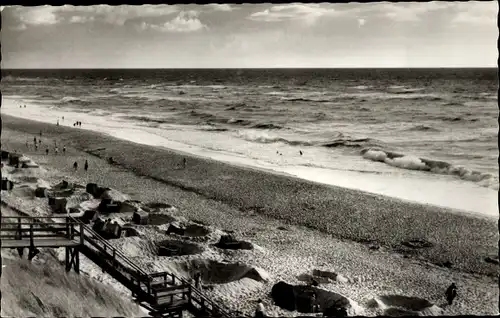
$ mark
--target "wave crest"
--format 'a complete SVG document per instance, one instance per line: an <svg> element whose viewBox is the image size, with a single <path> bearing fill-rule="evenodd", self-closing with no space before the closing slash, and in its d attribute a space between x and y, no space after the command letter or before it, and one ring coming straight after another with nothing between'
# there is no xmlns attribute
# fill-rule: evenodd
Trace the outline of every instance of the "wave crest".
<svg viewBox="0 0 500 318"><path fill-rule="evenodd" d="M378 149L363 149L361 152L363 158L370 160L384 163L396 167L404 169L426 171L437 174L451 175L456 176L463 180L475 182L481 186L496 189L498 189L498 183L491 174L471 170L464 167L455 166L450 163L443 161L428 159L386 151Z"/></svg>

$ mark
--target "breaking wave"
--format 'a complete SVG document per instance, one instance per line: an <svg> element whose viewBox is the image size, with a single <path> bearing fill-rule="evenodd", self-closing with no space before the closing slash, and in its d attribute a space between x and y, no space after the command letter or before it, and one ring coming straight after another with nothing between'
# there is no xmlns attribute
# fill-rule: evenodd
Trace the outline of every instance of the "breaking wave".
<svg viewBox="0 0 500 318"><path fill-rule="evenodd" d="M237 135L238 137L248 141L266 144L275 143L282 143L294 146L312 146L330 148L355 148L378 147L382 146L382 142L369 138L351 138L342 134L339 134L339 138L327 141L292 140L279 136L269 134L263 131L238 131Z"/></svg>
<svg viewBox="0 0 500 318"><path fill-rule="evenodd" d="M406 130L409 131L424 131L435 132L439 132L440 130L436 128L430 126L424 125L419 125L412 127Z"/></svg>
<svg viewBox="0 0 500 318"><path fill-rule="evenodd" d="M494 176L488 173L484 173L470 170L464 167L459 166L455 166L447 162L443 161L421 158L414 156L381 150L381 149L366 148L361 151L363 158L374 161L381 162L394 167L411 170L427 171L432 173L456 176L463 180L475 182L481 186L498 190L498 180L495 180Z"/></svg>

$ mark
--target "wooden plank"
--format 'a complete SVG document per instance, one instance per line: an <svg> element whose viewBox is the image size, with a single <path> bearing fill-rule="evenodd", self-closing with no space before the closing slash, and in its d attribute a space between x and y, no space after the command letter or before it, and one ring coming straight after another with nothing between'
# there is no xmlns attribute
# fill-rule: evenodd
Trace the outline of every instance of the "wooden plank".
<svg viewBox="0 0 500 318"><path fill-rule="evenodd" d="M75 240L71 240L63 238L51 239L36 239L32 240L35 247L57 247L74 246L78 246L79 242ZM4 248L30 247L30 240L28 237L27 239L15 240L2 240L2 244L1 247Z"/></svg>
<svg viewBox="0 0 500 318"><path fill-rule="evenodd" d="M167 307L170 309L181 307L182 307L188 304L188 300L186 299L174 299L172 303L170 300L170 296L169 298L158 300L158 305L153 307L155 307L155 309L161 308L165 308Z"/></svg>

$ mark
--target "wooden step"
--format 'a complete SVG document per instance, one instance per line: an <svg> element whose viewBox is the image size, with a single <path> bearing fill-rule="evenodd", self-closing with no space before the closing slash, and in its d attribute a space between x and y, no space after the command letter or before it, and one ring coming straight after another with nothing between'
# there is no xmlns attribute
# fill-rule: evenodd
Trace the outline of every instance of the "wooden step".
<svg viewBox="0 0 500 318"><path fill-rule="evenodd" d="M163 298L158 300L158 305L153 306L155 310L167 311L165 310L172 311L187 308L187 307L189 303L187 299L173 299L173 301L172 302L170 298Z"/></svg>

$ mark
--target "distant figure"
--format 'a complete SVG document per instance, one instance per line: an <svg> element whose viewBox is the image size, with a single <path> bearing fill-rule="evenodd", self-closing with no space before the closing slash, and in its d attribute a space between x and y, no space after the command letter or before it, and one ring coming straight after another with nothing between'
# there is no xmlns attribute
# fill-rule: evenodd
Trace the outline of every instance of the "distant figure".
<svg viewBox="0 0 500 318"><path fill-rule="evenodd" d="M89 161L85 160L84 169L86 172L88 169L88 162Z"/></svg>
<svg viewBox="0 0 500 318"><path fill-rule="evenodd" d="M78 163L75 161L73 165L73 167L76 171L78 167Z"/></svg>
<svg viewBox="0 0 500 318"><path fill-rule="evenodd" d="M280 153L280 156L282 156L282 153Z"/></svg>
<svg viewBox="0 0 500 318"><path fill-rule="evenodd" d="M255 312L255 318L261 318L265 317L264 310L265 312L265 309L261 299L258 299L257 304L257 306Z"/></svg>
<svg viewBox="0 0 500 318"><path fill-rule="evenodd" d="M47 147L46 149L46 155L50 154L49 153L49 149Z"/></svg>
<svg viewBox="0 0 500 318"><path fill-rule="evenodd" d="M302 157L303 153L300 149L299 151L299 152Z"/></svg>
<svg viewBox="0 0 500 318"><path fill-rule="evenodd" d="M199 272L197 272L194 277L195 283L195 288L199 289L201 286L201 273Z"/></svg>
<svg viewBox="0 0 500 318"><path fill-rule="evenodd" d="M66 147L64 145L63 149L63 153L64 155L66 151Z"/></svg>
<svg viewBox="0 0 500 318"><path fill-rule="evenodd" d="M279 151L276 151L276 154L279 154Z"/></svg>
<svg viewBox="0 0 500 318"><path fill-rule="evenodd" d="M24 105L24 108L26 108L26 105Z"/></svg>
<svg viewBox="0 0 500 318"><path fill-rule="evenodd" d="M41 145L42 141L43 140L39 139L39 145Z"/></svg>
<svg viewBox="0 0 500 318"><path fill-rule="evenodd" d="M36 145L37 141L36 137L34 137L34 138L34 142Z"/></svg>
<svg viewBox="0 0 500 318"><path fill-rule="evenodd" d="M187 165L187 159L185 158L183 158L183 168L185 169Z"/></svg>
<svg viewBox="0 0 500 318"><path fill-rule="evenodd" d="M313 313L319 313L320 311L319 303L317 301L317 296L315 291L312 295L311 300L312 305Z"/></svg>
<svg viewBox="0 0 500 318"><path fill-rule="evenodd" d="M76 123L73 123L73 127L77 126L76 125Z"/></svg>
<svg viewBox="0 0 500 318"><path fill-rule="evenodd" d="M35 143L35 151L37 151L38 147L37 143L36 145Z"/></svg>
<svg viewBox="0 0 500 318"><path fill-rule="evenodd" d="M58 119L56 125L59 126L59 121Z"/></svg>
<svg viewBox="0 0 500 318"><path fill-rule="evenodd" d="M449 305L452 305L454 299L456 298L457 294L457 288L455 284L456 283L452 283L448 288L445 293L447 300Z"/></svg>
<svg viewBox="0 0 500 318"><path fill-rule="evenodd" d="M64 121L64 116L62 116L62 121Z"/></svg>

